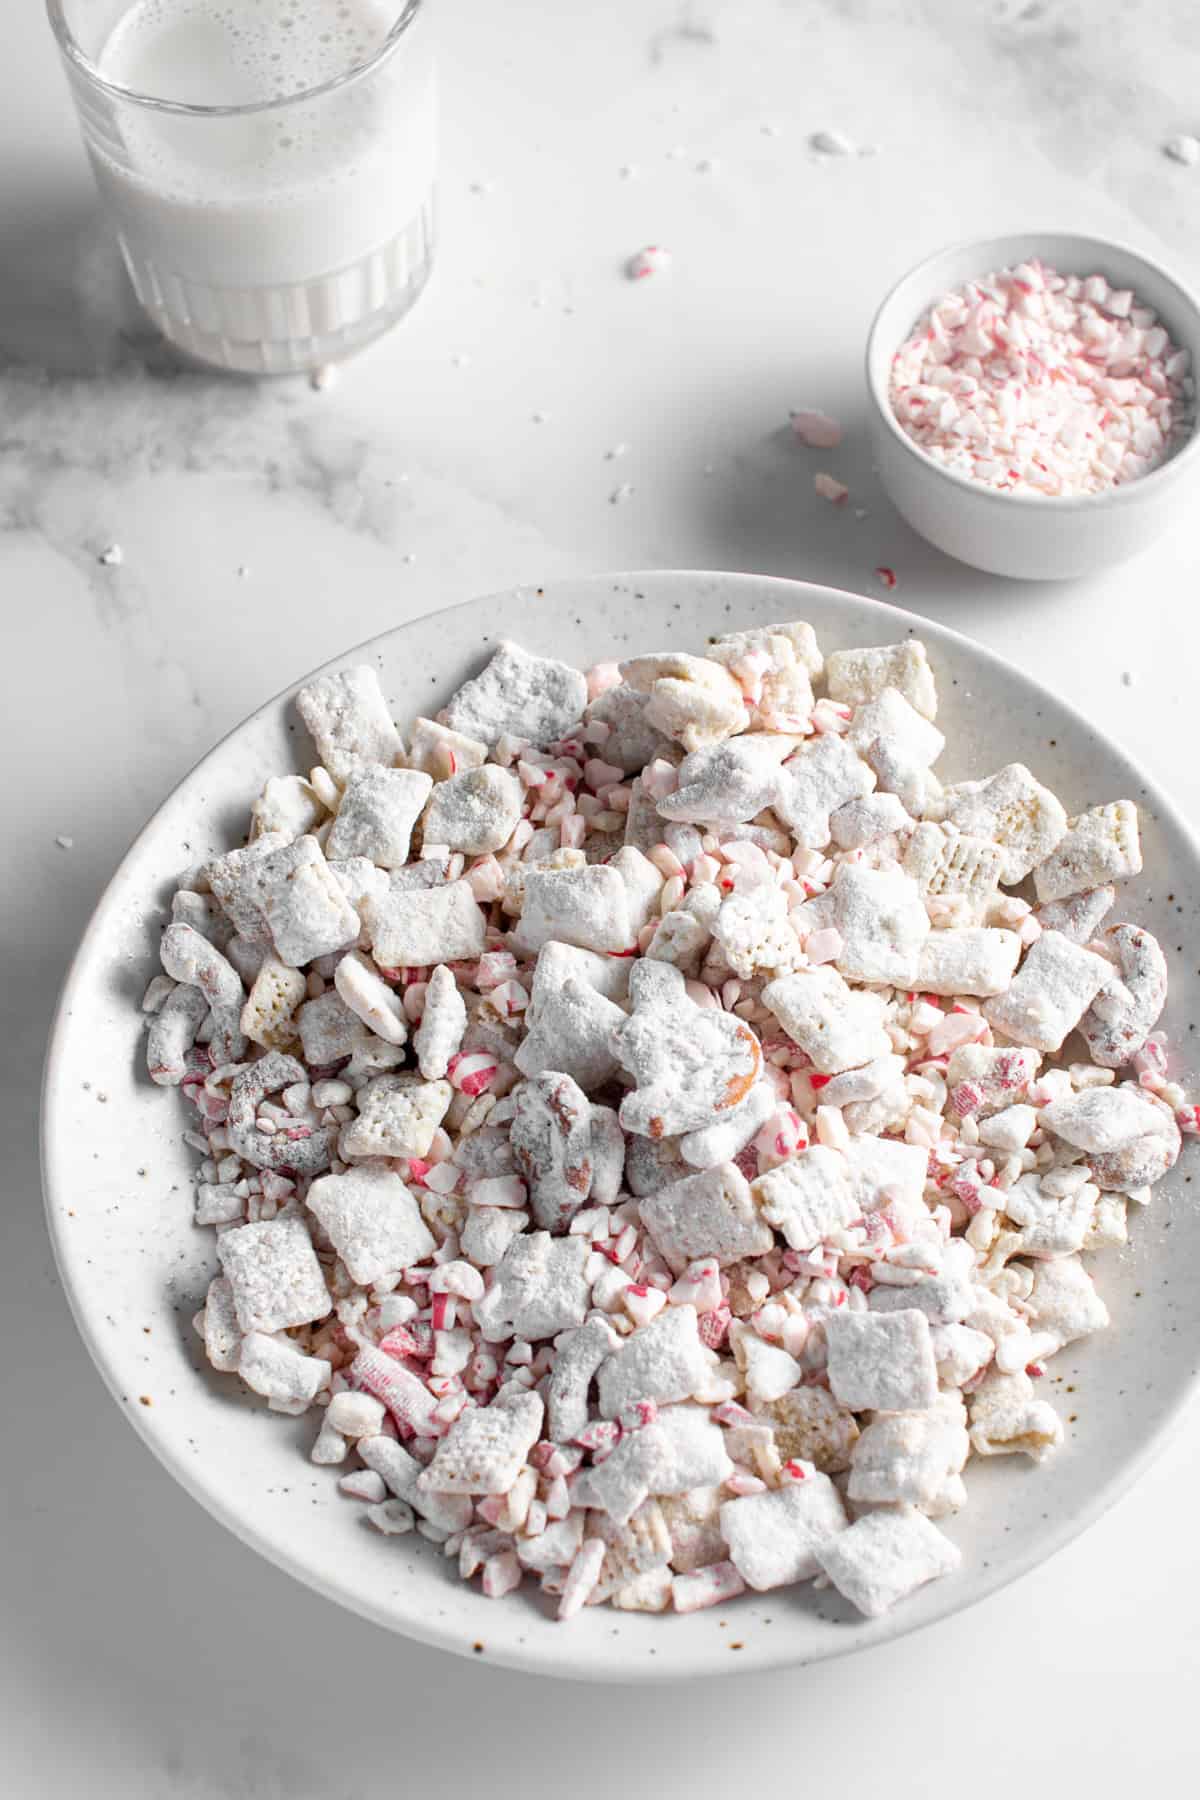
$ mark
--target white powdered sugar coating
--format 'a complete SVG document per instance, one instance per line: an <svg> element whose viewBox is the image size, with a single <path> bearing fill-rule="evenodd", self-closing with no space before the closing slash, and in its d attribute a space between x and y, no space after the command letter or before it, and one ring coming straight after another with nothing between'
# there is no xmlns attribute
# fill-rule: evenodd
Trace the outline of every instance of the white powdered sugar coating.
<svg viewBox="0 0 1200 1800"><path fill-rule="evenodd" d="M1174 344L1156 314L1128 290L1113 290L1102 275L1064 275L1034 259L981 277L943 296L923 314L893 358L889 395L895 417L908 437L947 469L999 491L1048 497L1100 493L1149 473L1172 455L1193 429L1194 391L1189 355Z"/></svg>

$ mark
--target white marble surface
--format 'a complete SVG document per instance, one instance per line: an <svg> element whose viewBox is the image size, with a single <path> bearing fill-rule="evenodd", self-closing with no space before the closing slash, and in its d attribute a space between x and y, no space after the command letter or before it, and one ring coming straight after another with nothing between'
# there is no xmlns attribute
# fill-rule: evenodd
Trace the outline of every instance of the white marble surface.
<svg viewBox="0 0 1200 1800"><path fill-rule="evenodd" d="M259 388L175 370L125 309L49 39L33 3L11 22L0 112L0 579L8 647L0 693L23 780L10 783L3 927L6 973L2 1115L7 1162L0 1284L7 1378L1 1386L0 1715L6 1793L371 1800L411 1784L451 1795L610 1794L614 1751L631 1780L672 1793L826 1775L916 1790L963 1767L981 1800L1022 1788L1113 1793L1182 1773L1200 1664L1194 1486L1200 1427L1195 1413L1139 1490L1055 1562L966 1616L852 1664L669 1692L554 1688L412 1648L334 1610L253 1558L178 1492L121 1423L74 1335L43 1234L34 1139L38 1068L56 985L98 892L147 812L214 738L285 681L371 631L479 591L568 570L659 565L752 568L871 589L876 564L897 569L903 603L977 635L1076 700L1200 815L1193 723L1200 551L1189 529L1109 577L1050 590L977 577L921 546L881 500L863 443L859 364L865 327L884 284L926 250L955 237L1054 223L1129 239L1188 275L1200 273L1200 175L1161 156L1169 131L1200 127L1200 17L1187 0L694 0L617 0L607 7L442 0L446 131L441 270L415 316L322 394L296 383ZM820 404L847 421L845 447L819 460L788 441L787 410ZM675 252L670 277L634 285L621 279L622 259L649 240ZM816 159L805 139L824 126L880 148L868 159ZM849 482L865 520L812 495L821 460Z"/></svg>

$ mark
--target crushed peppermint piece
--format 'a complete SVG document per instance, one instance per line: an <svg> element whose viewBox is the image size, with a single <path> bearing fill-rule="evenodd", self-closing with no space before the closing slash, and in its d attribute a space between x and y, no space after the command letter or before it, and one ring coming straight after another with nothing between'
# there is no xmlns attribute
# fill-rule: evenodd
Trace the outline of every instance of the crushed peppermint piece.
<svg viewBox="0 0 1200 1800"><path fill-rule="evenodd" d="M1179 133L1171 136L1162 145L1163 152L1169 159L1188 167L1192 167L1200 163L1200 139L1188 133Z"/></svg>
<svg viewBox="0 0 1200 1800"><path fill-rule="evenodd" d="M826 449L838 447L842 440L842 428L838 421L819 411L802 409L790 412L789 417L792 432L796 440L810 447Z"/></svg>
<svg viewBox="0 0 1200 1800"><path fill-rule="evenodd" d="M810 148L820 155L831 157L847 157L861 154L856 144L845 135L835 130L822 129L810 135L809 142Z"/></svg>
<svg viewBox="0 0 1200 1800"><path fill-rule="evenodd" d="M639 281L666 272L670 267L672 259L670 252L659 245L649 245L632 256L626 264L625 272L628 279L632 281Z"/></svg>

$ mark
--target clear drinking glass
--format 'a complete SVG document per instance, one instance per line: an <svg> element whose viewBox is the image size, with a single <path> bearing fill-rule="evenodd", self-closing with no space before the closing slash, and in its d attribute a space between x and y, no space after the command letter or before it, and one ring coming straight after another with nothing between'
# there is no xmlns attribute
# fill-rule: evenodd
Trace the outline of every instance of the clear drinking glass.
<svg viewBox="0 0 1200 1800"><path fill-rule="evenodd" d="M310 370L367 344L410 309L429 277L433 254L437 100L426 0L46 0L93 168L138 299L161 332L187 353L214 365L255 374Z"/></svg>

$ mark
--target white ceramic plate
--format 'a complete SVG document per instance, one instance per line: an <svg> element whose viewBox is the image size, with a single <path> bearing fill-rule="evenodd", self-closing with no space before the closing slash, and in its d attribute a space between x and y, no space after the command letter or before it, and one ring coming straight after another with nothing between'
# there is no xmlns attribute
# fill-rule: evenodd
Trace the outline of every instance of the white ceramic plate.
<svg viewBox="0 0 1200 1800"><path fill-rule="evenodd" d="M1149 1460L1196 1380L1192 1330L1200 1309L1200 1218L1186 1155L1133 1226L1130 1248L1094 1259L1114 1329L1058 1356L1043 1388L1068 1421L1064 1451L1040 1469L1015 1456L969 1466L970 1506L946 1527L965 1553L961 1573L928 1586L881 1621L863 1621L835 1596L805 1585L682 1618L588 1610L568 1628L552 1623L534 1592L489 1603L417 1536L386 1540L365 1524L361 1507L337 1494L337 1472L307 1462L313 1423L279 1417L206 1364L190 1321L216 1268L213 1236L191 1225L191 1153L179 1141L187 1110L178 1095L152 1087L145 1075L139 999L153 970L165 907L182 871L241 840L251 801L269 774L308 767L311 747L290 706L288 690L231 733L170 796L133 846L97 908L66 982L48 1056L43 1113L45 1199L58 1262L80 1329L116 1400L151 1449L194 1496L244 1541L309 1585L379 1623L444 1648L551 1675L613 1679L684 1676L823 1659L897 1636L970 1604L1038 1564L1102 1512ZM615 655L703 645L708 635L778 619L808 618L826 650L921 635L937 672L948 749L940 768L953 779L985 774L1007 760L1026 760L1073 811L1085 803L1128 795L1141 805L1147 874L1129 887L1128 913L1160 934L1173 969L1167 1028L1182 1046L1200 1012L1200 978L1191 953L1200 883L1197 847L1172 805L1085 719L994 656L950 631L884 604L826 588L749 575L664 573L571 580L477 600L386 633L328 666L374 663L400 723L438 708L503 635L582 666Z"/></svg>

